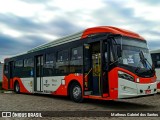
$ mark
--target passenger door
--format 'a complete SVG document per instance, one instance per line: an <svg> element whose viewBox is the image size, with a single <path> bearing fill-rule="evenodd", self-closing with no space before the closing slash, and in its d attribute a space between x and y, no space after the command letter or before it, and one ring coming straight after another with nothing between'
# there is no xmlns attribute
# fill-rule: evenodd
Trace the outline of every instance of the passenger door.
<svg viewBox="0 0 160 120"><path fill-rule="evenodd" d="M9 74L8 85L8 89L13 89L13 79L14 75L13 77L14 66L14 62L12 61L10 62L9 63Z"/></svg>
<svg viewBox="0 0 160 120"><path fill-rule="evenodd" d="M101 59L100 46L100 42L95 42L93 43L85 44L84 47L84 85L85 95L93 95L100 96L101 94Z"/></svg>
<svg viewBox="0 0 160 120"><path fill-rule="evenodd" d="M35 71L34 86L34 91L41 92L43 91L43 86L42 88L43 84L43 56L42 55L40 56L36 56L35 59Z"/></svg>
<svg viewBox="0 0 160 120"><path fill-rule="evenodd" d="M99 41L101 42L97 42L88 44L84 44L84 66L83 64L84 68L84 95L93 95L105 97L109 96L109 87L108 76L109 68L110 52L108 52L110 48L109 47L109 43L108 45L107 41Z"/></svg>
<svg viewBox="0 0 160 120"><path fill-rule="evenodd" d="M83 65L83 73L84 79L83 77L84 89L84 95L91 95L92 93L92 81L91 80L93 79L92 72L92 58L91 49L91 45L89 44L84 44L83 53L84 54L83 57L83 62L84 60Z"/></svg>
<svg viewBox="0 0 160 120"><path fill-rule="evenodd" d="M101 86L102 84L101 89L101 93L102 97L106 97L109 96L109 82L108 78L109 68L110 54L110 47L109 42L106 41L108 40L105 40L100 42L101 54Z"/></svg>

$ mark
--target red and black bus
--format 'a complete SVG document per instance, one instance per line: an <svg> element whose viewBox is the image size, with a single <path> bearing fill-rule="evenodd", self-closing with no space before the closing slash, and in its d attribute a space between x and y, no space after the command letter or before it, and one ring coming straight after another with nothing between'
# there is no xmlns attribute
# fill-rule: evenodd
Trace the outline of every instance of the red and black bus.
<svg viewBox="0 0 160 120"><path fill-rule="evenodd" d="M4 64L3 88L7 90L13 90L17 93L29 93L33 94L35 93L68 96L75 102L81 102L85 98L99 99L106 100L113 100L121 98L128 98L151 95L155 94L157 92L155 71L152 66L152 62L150 54L148 49L146 40L139 35L133 32L126 30L114 27L108 26L101 26L97 27L89 28L81 32L68 36L58 39L43 45L37 47L30 50L25 53L5 59Z"/></svg>

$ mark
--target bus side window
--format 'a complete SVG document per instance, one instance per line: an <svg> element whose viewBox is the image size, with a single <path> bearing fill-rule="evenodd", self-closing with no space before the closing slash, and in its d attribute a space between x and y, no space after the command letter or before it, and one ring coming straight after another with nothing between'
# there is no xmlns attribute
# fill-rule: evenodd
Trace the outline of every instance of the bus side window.
<svg viewBox="0 0 160 120"><path fill-rule="evenodd" d="M19 60L15 62L15 67L23 67L23 60Z"/></svg>
<svg viewBox="0 0 160 120"><path fill-rule="evenodd" d="M156 68L160 68L160 58L159 54L152 54L152 57L153 63L155 67Z"/></svg>
<svg viewBox="0 0 160 120"><path fill-rule="evenodd" d="M64 50L62 51L58 51L57 54L56 71L56 74L63 75L67 74L68 72L69 74L69 51L68 50Z"/></svg>
<svg viewBox="0 0 160 120"><path fill-rule="evenodd" d="M160 58L159 54L155 55L156 57L155 66L156 68L160 68Z"/></svg>
<svg viewBox="0 0 160 120"><path fill-rule="evenodd" d="M53 76L54 72L55 62L55 57L54 53L48 53L50 54L46 54L44 68L44 76Z"/></svg>
<svg viewBox="0 0 160 120"><path fill-rule="evenodd" d="M83 67L83 47L82 46L80 47L72 48L71 51L71 55L70 68L70 72L73 73L82 73Z"/></svg>
<svg viewBox="0 0 160 120"><path fill-rule="evenodd" d="M16 76L20 77L24 76L25 72L24 74L23 70L24 72L23 65L24 67L23 63L24 65L23 60L19 60L15 61L14 65L15 63L14 76Z"/></svg>
<svg viewBox="0 0 160 120"><path fill-rule="evenodd" d="M32 58L28 58L30 59L24 59L24 67L34 67L34 63Z"/></svg>
<svg viewBox="0 0 160 120"><path fill-rule="evenodd" d="M156 67L159 68L160 68L160 61L156 61Z"/></svg>
<svg viewBox="0 0 160 120"><path fill-rule="evenodd" d="M5 63L4 68L4 73L7 74L8 74L8 63Z"/></svg>
<svg viewBox="0 0 160 120"><path fill-rule="evenodd" d="M156 59L159 60L159 55L156 55Z"/></svg>
<svg viewBox="0 0 160 120"><path fill-rule="evenodd" d="M26 78L27 77L33 76L34 72L33 69L34 65L34 61L33 58L26 58L28 59L24 59L24 63L23 74Z"/></svg>

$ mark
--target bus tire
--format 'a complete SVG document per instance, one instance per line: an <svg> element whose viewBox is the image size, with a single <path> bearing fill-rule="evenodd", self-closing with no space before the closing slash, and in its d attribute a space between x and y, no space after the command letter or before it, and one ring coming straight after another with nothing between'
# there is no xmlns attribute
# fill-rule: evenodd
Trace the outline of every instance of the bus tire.
<svg viewBox="0 0 160 120"><path fill-rule="evenodd" d="M79 83L75 82L71 84L70 90L69 94L72 101L73 100L74 102L78 102L79 103L83 101L82 93L82 89Z"/></svg>
<svg viewBox="0 0 160 120"><path fill-rule="evenodd" d="M14 87L14 91L18 94L20 93L20 86L18 82L16 82Z"/></svg>

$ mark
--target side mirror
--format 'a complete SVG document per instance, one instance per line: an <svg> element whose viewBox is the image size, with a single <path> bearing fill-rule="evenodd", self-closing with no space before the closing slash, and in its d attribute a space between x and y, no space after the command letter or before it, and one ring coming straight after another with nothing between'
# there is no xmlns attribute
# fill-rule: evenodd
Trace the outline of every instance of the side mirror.
<svg viewBox="0 0 160 120"><path fill-rule="evenodd" d="M119 45L117 45L117 54L118 58L122 57L122 53L121 46Z"/></svg>

